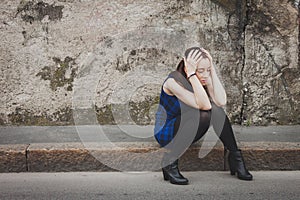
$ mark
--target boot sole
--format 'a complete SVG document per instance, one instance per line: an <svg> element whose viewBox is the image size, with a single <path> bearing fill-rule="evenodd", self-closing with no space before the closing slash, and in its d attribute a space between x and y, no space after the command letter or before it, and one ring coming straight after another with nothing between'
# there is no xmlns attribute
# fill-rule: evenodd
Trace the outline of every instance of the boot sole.
<svg viewBox="0 0 300 200"><path fill-rule="evenodd" d="M183 185L187 185L189 182L188 181L184 182L177 182L170 180L169 176L163 171L163 177L165 181L170 181L171 184Z"/></svg>
<svg viewBox="0 0 300 200"><path fill-rule="evenodd" d="M164 177L165 182L166 181L170 181L171 184L183 185L187 185L188 184L188 180L187 182L175 182L170 180L169 177L165 176Z"/></svg>
<svg viewBox="0 0 300 200"><path fill-rule="evenodd" d="M253 177L247 178L242 177L238 176L238 173L237 176L238 179L243 180L249 181L253 180ZM236 172L231 172L230 174L233 176L235 176L236 174Z"/></svg>
<svg viewBox="0 0 300 200"><path fill-rule="evenodd" d="M239 178L237 179L249 181L253 180L253 178L245 178L237 176Z"/></svg>
<svg viewBox="0 0 300 200"><path fill-rule="evenodd" d="M188 181L186 182L176 182L170 181L171 184L182 185L188 185L189 182Z"/></svg>

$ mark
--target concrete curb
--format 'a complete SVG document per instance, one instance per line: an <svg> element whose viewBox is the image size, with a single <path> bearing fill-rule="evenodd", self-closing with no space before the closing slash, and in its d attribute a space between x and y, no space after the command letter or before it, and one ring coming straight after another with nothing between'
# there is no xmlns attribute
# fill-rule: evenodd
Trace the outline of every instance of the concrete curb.
<svg viewBox="0 0 300 200"><path fill-rule="evenodd" d="M0 145L0 172L58 172L81 171L118 171L108 166L116 166L124 167L133 171L137 171L153 164L155 171L159 170L159 167L155 168L159 163L159 158L155 159L144 152L155 152L160 149L156 142L124 142L116 145L123 148L105 148L105 145L92 145L88 148L78 141L73 143L44 143L22 144L4 144ZM240 142L239 146L242 150L248 170L300 170L300 142ZM183 171L220 170L224 170L223 147L219 141L210 151L211 147L203 147L200 143L192 145L181 157L180 167ZM107 166L94 157L93 155L101 155L106 157L112 164ZM198 156L199 150L209 152L205 157L200 159Z"/></svg>

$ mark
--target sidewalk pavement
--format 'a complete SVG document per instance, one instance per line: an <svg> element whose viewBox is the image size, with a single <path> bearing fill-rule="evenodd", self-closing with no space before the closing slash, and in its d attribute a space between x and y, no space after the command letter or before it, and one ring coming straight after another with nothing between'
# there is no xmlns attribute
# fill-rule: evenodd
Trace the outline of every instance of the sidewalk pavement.
<svg viewBox="0 0 300 200"><path fill-rule="evenodd" d="M158 171L162 152L153 136L153 126L140 127L131 125L121 126L112 125L98 126L87 125L85 126L4 126L0 127L0 172L55 172L78 171ZM237 139L239 148L242 149L246 164L249 170L300 170L300 125L288 126L258 126L246 127L233 125L235 135ZM204 170L215 171L228 170L228 166L224 166L223 153L223 146L214 133L211 127L207 134L198 142L187 149L180 159L180 168L184 171L197 171Z"/></svg>
<svg viewBox="0 0 300 200"><path fill-rule="evenodd" d="M231 176L228 171L198 171L194 172L183 172L183 174L189 181L189 185L175 185L163 180L162 172L101 172L85 172L33 173L29 172L21 173L0 173L0 200L40 200L65 199L80 200L84 199L93 200L158 200L162 199L167 200L237 200L299 200L300 192L299 188L300 182L300 171L252 171L253 177L253 181L246 181L240 180L235 176Z"/></svg>

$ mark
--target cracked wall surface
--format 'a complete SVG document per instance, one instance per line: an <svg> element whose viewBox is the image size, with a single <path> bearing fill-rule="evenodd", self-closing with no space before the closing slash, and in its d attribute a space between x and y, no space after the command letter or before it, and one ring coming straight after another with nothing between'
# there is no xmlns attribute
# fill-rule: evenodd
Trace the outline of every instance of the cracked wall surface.
<svg viewBox="0 0 300 200"><path fill-rule="evenodd" d="M225 108L232 122L236 124L251 125L300 124L299 102L300 98L299 35L299 1L285 0L281 1L241 0L195 0L191 1L175 0L160 1L104 0L100 1L94 0L83 1L77 0L2 0L0 11L0 43L1 91L0 125L72 125L78 114L82 114L81 122L87 124L95 120L101 124L134 123L145 125L154 123L154 116L162 83L170 71L175 69L186 47L196 44L202 46L211 52L219 74L224 84L228 98L228 103Z"/></svg>
<svg viewBox="0 0 300 200"><path fill-rule="evenodd" d="M292 1L251 1L249 8L249 21L245 33L245 64L243 75L243 81L246 86L246 91L245 105L243 117L252 123L265 125L270 124L280 124L299 123L299 78L300 78L298 57L299 53L298 45L299 23L298 12L297 8Z"/></svg>

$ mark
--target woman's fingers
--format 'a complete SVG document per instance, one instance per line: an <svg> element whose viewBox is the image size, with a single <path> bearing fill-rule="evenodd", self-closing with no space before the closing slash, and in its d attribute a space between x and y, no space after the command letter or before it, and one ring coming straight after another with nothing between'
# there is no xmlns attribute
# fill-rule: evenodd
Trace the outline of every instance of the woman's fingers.
<svg viewBox="0 0 300 200"><path fill-rule="evenodd" d="M201 59L202 59L204 55L207 55L206 51L204 49L202 50L203 49L197 50L199 49L192 49L194 50L190 51L187 57L184 57L184 61L185 65L188 65L194 68L195 66L196 68L197 62L198 64Z"/></svg>
<svg viewBox="0 0 300 200"><path fill-rule="evenodd" d="M195 60L199 60L197 59L201 56L202 52L198 50L197 51L197 52L194 58Z"/></svg>
<svg viewBox="0 0 300 200"><path fill-rule="evenodd" d="M208 51L203 48L201 48L201 52L202 50L205 54L209 54Z"/></svg>
<svg viewBox="0 0 300 200"><path fill-rule="evenodd" d="M207 56L211 61L212 59L212 58L209 52L203 48L200 49L207 55Z"/></svg>
<svg viewBox="0 0 300 200"><path fill-rule="evenodd" d="M200 56L202 52L199 50L195 49L191 51L188 55L187 59L190 60L190 59L197 60L199 56Z"/></svg>
<svg viewBox="0 0 300 200"><path fill-rule="evenodd" d="M183 57L184 63L185 67L187 64L187 62L185 56Z"/></svg>
<svg viewBox="0 0 300 200"><path fill-rule="evenodd" d="M203 49L205 48L200 48L202 52L203 51L207 53L207 50Z"/></svg>
<svg viewBox="0 0 300 200"><path fill-rule="evenodd" d="M192 58L193 60L194 56L194 55L196 51L195 49L193 50L189 53L189 54L188 58Z"/></svg>
<svg viewBox="0 0 300 200"><path fill-rule="evenodd" d="M199 52L195 58L196 61L198 62L201 57L203 56L203 52L199 51Z"/></svg>
<svg viewBox="0 0 300 200"><path fill-rule="evenodd" d="M196 61L197 64L202 58L203 56L202 52L198 57Z"/></svg>

